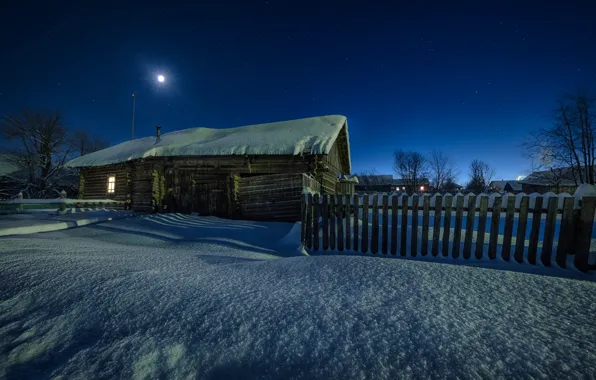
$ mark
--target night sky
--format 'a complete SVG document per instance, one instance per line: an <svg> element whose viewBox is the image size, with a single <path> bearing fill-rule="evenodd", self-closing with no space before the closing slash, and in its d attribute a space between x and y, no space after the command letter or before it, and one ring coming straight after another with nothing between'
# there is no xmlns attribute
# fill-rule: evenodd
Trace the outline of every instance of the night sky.
<svg viewBox="0 0 596 380"><path fill-rule="evenodd" d="M354 172L375 168L382 173L391 173L393 151L397 149L428 151L437 148L454 158L461 170L460 182L466 180L468 162L477 157L496 167L498 178L511 179L530 170L530 162L522 157L520 144L529 131L551 123L551 111L558 93L583 87L596 91L596 44L595 7L588 2L533 2L475 1L455 6L439 1L412 1L417 5L405 5L400 1L214 1L201 5L176 5L163 1L155 5L83 6L77 3L48 2L51 6L24 4L0 11L0 114L16 112L25 107L62 110L69 127L88 129L115 144L130 138L133 90L137 92L136 137L154 135L155 125L161 125L163 132L200 126L219 128L329 114L344 114L348 119ZM159 86L155 77L163 72L167 81Z"/></svg>

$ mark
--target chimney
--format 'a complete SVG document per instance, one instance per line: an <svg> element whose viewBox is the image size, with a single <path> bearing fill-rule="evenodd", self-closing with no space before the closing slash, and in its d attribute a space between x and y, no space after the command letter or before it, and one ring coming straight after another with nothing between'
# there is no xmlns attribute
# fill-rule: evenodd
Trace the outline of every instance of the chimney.
<svg viewBox="0 0 596 380"><path fill-rule="evenodd" d="M156 126L156 142L157 144L160 140L160 136L161 134L160 132L161 128L160 126Z"/></svg>

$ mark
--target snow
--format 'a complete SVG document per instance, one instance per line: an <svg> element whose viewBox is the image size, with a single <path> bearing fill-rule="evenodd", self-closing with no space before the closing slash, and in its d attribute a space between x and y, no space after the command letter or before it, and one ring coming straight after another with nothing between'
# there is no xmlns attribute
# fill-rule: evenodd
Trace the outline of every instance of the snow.
<svg viewBox="0 0 596 380"><path fill-rule="evenodd" d="M88 203L125 203L120 201L116 201L113 199L85 199L87 200L79 199L68 199L57 197L59 198L47 199L13 199L4 201L0 201L0 205L3 204L56 204L61 203L74 204L79 203L83 204Z"/></svg>
<svg viewBox="0 0 596 380"><path fill-rule="evenodd" d="M98 166L124 162L147 157L184 156L257 155L291 155L314 154L328 154L332 146L345 124L347 134L347 121L345 116L337 115L325 116L262 124L226 129L195 128L172 132L161 135L160 141L156 142L156 137L147 137L125 142L112 147L77 158L66 164L71 167L79 167Z"/></svg>
<svg viewBox="0 0 596 380"><path fill-rule="evenodd" d="M55 212L48 212L48 210L37 210L37 212L32 212L21 214L2 215L0 218L0 236L32 234L42 232L54 231L72 228L130 217L135 213L128 211L100 210L89 210L83 211L80 209L70 208L60 215Z"/></svg>
<svg viewBox="0 0 596 380"><path fill-rule="evenodd" d="M589 196L592 197L596 196L596 187L595 185L585 184L580 184L574 194L575 199L576 198L580 198L585 196Z"/></svg>
<svg viewBox="0 0 596 380"><path fill-rule="evenodd" d="M0 378L277 378L309 379L370 378L590 378L596 365L595 282L459 265L357 256L301 256L292 245L278 244L297 225L220 220L216 218L162 214L43 234L0 238Z"/></svg>
<svg viewBox="0 0 596 380"><path fill-rule="evenodd" d="M10 156L6 155L0 155L0 177L13 173L20 170L22 169L12 160Z"/></svg>

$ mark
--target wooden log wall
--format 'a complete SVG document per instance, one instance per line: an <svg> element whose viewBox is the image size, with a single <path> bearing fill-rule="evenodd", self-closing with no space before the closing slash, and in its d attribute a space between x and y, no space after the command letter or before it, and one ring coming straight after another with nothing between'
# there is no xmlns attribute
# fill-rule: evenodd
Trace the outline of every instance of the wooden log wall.
<svg viewBox="0 0 596 380"><path fill-rule="evenodd" d="M300 220L301 201L301 197L303 186L303 174L271 174L269 175L263 175L239 178L238 183L237 195L240 208L241 218L246 219L286 221L295 221Z"/></svg>
<svg viewBox="0 0 596 380"><path fill-rule="evenodd" d="M114 165L98 167L92 167L82 170L83 181L84 183L82 189L79 189L79 199L113 199L119 201L126 201L129 190L129 184L127 176L127 164L120 164ZM115 192L111 194L108 193L108 176L115 176Z"/></svg>
<svg viewBox="0 0 596 380"><path fill-rule="evenodd" d="M311 233L305 239L314 240L314 250L341 250L347 249L375 255L379 253L412 257L418 254L449 257L462 260L494 260L498 258L506 262L512 261L531 265L558 266L566 269L568 255L573 255L574 267L585 273L590 269L589 259L596 208L596 197L585 197L581 199L579 208L574 206L574 198L534 197L530 207L530 196L511 197L470 195L465 199L463 195L436 195L432 202L430 197L406 196L401 198L375 194L371 196L336 196L322 195L314 204L311 197L302 197L303 223L313 223L313 216L317 217L317 225L306 225L305 230ZM310 218L304 219L310 211ZM362 227L358 222L360 217L362 221ZM347 217L354 220L343 220Z"/></svg>

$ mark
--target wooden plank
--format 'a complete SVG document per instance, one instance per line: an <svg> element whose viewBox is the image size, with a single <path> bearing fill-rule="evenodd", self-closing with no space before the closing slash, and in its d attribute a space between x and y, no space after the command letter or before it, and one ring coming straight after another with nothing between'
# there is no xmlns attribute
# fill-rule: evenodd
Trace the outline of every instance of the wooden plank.
<svg viewBox="0 0 596 380"><path fill-rule="evenodd" d="M519 263L523 263L523 259L525 247L525 242L527 226L528 215L529 205L529 196L522 196L520 203L520 208L518 216L518 226L516 236L516 243L514 255L514 259Z"/></svg>
<svg viewBox="0 0 596 380"><path fill-rule="evenodd" d="M364 195L363 199L362 216L362 228L361 251L365 254L368 250L368 234L369 230L368 223L368 207L369 199L368 195Z"/></svg>
<svg viewBox="0 0 596 380"><path fill-rule="evenodd" d="M346 210L345 215L345 236L346 234L345 243L345 249L347 250L351 250L351 236L352 222L351 224L352 218L350 200L351 197L348 195L345 196L345 201L344 206Z"/></svg>
<svg viewBox="0 0 596 380"><path fill-rule="evenodd" d="M477 233L477 238L475 250L475 255L476 259L481 259L483 256L484 245L486 228L487 215L488 209L488 196L482 195L480 198L480 203L479 218Z"/></svg>
<svg viewBox="0 0 596 380"><path fill-rule="evenodd" d="M421 247L421 255L425 257L428 253L429 228L430 218L430 196L423 196L423 211L422 224Z"/></svg>
<svg viewBox="0 0 596 380"><path fill-rule="evenodd" d="M335 199L335 195L330 195L329 198L329 217L330 227L329 225L330 232L329 236L330 244L330 250L335 250L336 248L336 229L335 222L336 224L336 219L335 212L336 214Z"/></svg>
<svg viewBox="0 0 596 380"><path fill-rule="evenodd" d="M502 205L502 198L503 197L499 196L494 197L492 208L491 223L489 242L488 252L488 256L490 260L496 259L497 255L497 247L498 241L500 220Z"/></svg>
<svg viewBox="0 0 596 380"><path fill-rule="evenodd" d="M452 195L446 193L445 198L445 212L443 226L442 254L446 258L449 254L450 231L451 223L451 215L453 199Z"/></svg>
<svg viewBox="0 0 596 380"><path fill-rule="evenodd" d="M322 239L323 237L322 247L325 251L329 249L329 215L328 217L329 212L328 208L329 196L325 193L322 197L321 213L322 223Z"/></svg>
<svg viewBox="0 0 596 380"><path fill-rule="evenodd" d="M371 233L372 233L371 240L371 252L375 255L378 251L379 225L379 214L378 199L378 195L374 193L373 198L372 221L372 226Z"/></svg>
<svg viewBox="0 0 596 380"><path fill-rule="evenodd" d="M533 211L533 217L529 240L528 255L528 263L535 265L539 240L539 234L541 222L541 218L543 201L543 197L541 196L536 198L535 199L535 203Z"/></svg>
<svg viewBox="0 0 596 380"><path fill-rule="evenodd" d="M353 202L354 212L353 216L354 218L353 243L354 251L358 251L360 246L359 245L359 215L360 211L359 206L359 196L354 194L353 198Z"/></svg>
<svg viewBox="0 0 596 380"><path fill-rule="evenodd" d="M398 230L398 214L399 210L398 205L398 196L393 194L392 198L392 202L391 211L392 215L391 236L391 254L395 256L397 252L398 240L397 232Z"/></svg>
<svg viewBox="0 0 596 380"><path fill-rule="evenodd" d="M457 258L459 257L461 241L461 233L463 221L464 197L463 195L458 195L456 198L456 211L454 227L454 239L452 249L452 257Z"/></svg>
<svg viewBox="0 0 596 380"><path fill-rule="evenodd" d="M476 196L471 193L468 197L467 209L466 218L466 228L464 244L463 257L465 260L470 259L472 250L472 246L474 229L474 225L476 209L475 205L476 203Z"/></svg>
<svg viewBox="0 0 596 380"><path fill-rule="evenodd" d="M338 251L343 251L344 247L344 241L345 237L344 236L343 219L344 213L343 200L343 196L339 195L337 198L337 203L336 207L337 211L336 213L337 223L337 247Z"/></svg>
<svg viewBox="0 0 596 380"><path fill-rule="evenodd" d="M436 257L439 253L440 231L441 220L442 208L442 195L436 193L435 198L435 206L434 204L435 213L433 225L433 234L432 251L432 255Z"/></svg>
<svg viewBox="0 0 596 380"><path fill-rule="evenodd" d="M506 261L510 261L512 237L514 220L515 208L515 196L508 196L505 220L504 233L502 252L501 257Z"/></svg>
<svg viewBox="0 0 596 380"><path fill-rule="evenodd" d="M382 202L382 234L381 232L382 240L382 253L387 255L388 251L388 210L389 210L388 206L389 202L388 195L384 194Z"/></svg>
<svg viewBox="0 0 596 380"><path fill-rule="evenodd" d="M417 256L418 246L418 217L419 199L419 195L412 195L412 212L411 235L411 248L410 246L411 256L413 257Z"/></svg>
<svg viewBox="0 0 596 380"><path fill-rule="evenodd" d="M306 215L305 213L307 205L307 196L305 193L301 198L301 237L303 245L305 243L306 225Z"/></svg>
<svg viewBox="0 0 596 380"><path fill-rule="evenodd" d="M313 247L315 251L319 251L319 227L320 205L319 194L315 194L313 198L313 237L314 241L313 242Z"/></svg>
<svg viewBox="0 0 596 380"><path fill-rule="evenodd" d="M575 239L577 248L574 257L574 266L579 270L583 272L588 272L589 268L589 259L591 239L595 212L596 208L596 197L583 197L581 200L581 204L580 221L576 228L577 234Z"/></svg>
<svg viewBox="0 0 596 380"><path fill-rule="evenodd" d="M400 248L400 256L406 256L407 240L408 213L408 195L404 194L402 197L402 206L401 211L402 209L401 226L401 234L400 239L401 237Z"/></svg>
<svg viewBox="0 0 596 380"><path fill-rule="evenodd" d="M548 199L547 209L547 213L545 223L545 227L542 250L541 251L541 261L543 265L547 266L551 266L552 254L553 250L554 234L556 222L557 213L558 197L552 197Z"/></svg>
<svg viewBox="0 0 596 380"><path fill-rule="evenodd" d="M556 258L556 262L559 267L566 268L567 256L574 238L573 218L575 197L566 197L564 200L561 221L561 226L560 230Z"/></svg>
<svg viewBox="0 0 596 380"><path fill-rule="evenodd" d="M306 245L308 249L312 248L312 209L313 199L312 194L308 194L307 200L306 213Z"/></svg>

